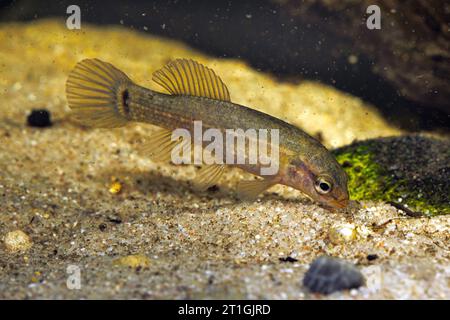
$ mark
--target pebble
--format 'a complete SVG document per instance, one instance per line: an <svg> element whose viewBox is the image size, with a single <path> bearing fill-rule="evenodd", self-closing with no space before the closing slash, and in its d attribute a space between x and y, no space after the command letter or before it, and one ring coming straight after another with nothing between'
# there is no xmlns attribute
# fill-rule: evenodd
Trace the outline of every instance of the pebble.
<svg viewBox="0 0 450 320"><path fill-rule="evenodd" d="M117 181L112 183L109 189L109 192L113 194L117 194L121 192L122 188L122 184L119 182Z"/></svg>
<svg viewBox="0 0 450 320"><path fill-rule="evenodd" d="M354 224L340 224L339 225L335 225L330 228L329 235L329 240L334 244L340 244L352 241L356 239L357 237L357 230Z"/></svg>
<svg viewBox="0 0 450 320"><path fill-rule="evenodd" d="M298 262L298 259L296 259L290 256L286 256L288 257L283 257L279 258L279 261L282 262L289 262L291 263Z"/></svg>
<svg viewBox="0 0 450 320"><path fill-rule="evenodd" d="M48 127L52 126L50 112L44 109L35 109L28 115L27 120L27 122L28 126L35 127L39 127L41 128Z"/></svg>
<svg viewBox="0 0 450 320"><path fill-rule="evenodd" d="M365 284L365 280L364 277L357 267L341 259L325 256L321 256L312 262L303 280L303 285L313 293L330 294L334 292L350 289L355 289Z"/></svg>
<svg viewBox="0 0 450 320"><path fill-rule="evenodd" d="M24 232L20 230L16 230L7 233L4 239L4 243L8 251L13 252L22 252L26 251L31 248L32 244L32 242L29 236Z"/></svg>
<svg viewBox="0 0 450 320"><path fill-rule="evenodd" d="M370 261L371 261L375 260L379 258L377 254L368 254L367 256L367 260Z"/></svg>

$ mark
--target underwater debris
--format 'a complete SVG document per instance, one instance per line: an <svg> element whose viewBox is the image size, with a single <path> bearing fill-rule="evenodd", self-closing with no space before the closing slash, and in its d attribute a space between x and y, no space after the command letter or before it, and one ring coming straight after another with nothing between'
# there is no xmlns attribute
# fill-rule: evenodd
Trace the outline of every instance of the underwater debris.
<svg viewBox="0 0 450 320"><path fill-rule="evenodd" d="M341 259L325 256L321 256L312 262L309 269L306 273L302 284L309 289L312 293L330 294L337 291L358 288L365 284L365 279L361 272L353 265Z"/></svg>
<svg viewBox="0 0 450 320"><path fill-rule="evenodd" d="M334 150L334 154L349 176L349 189L351 200L373 200L384 201L400 208L410 216L450 214L450 141L418 135L408 136L373 139L359 142Z"/></svg>
<svg viewBox="0 0 450 320"><path fill-rule="evenodd" d="M121 257L115 260L114 260L113 264L117 266L123 266L131 268L136 269L148 268L151 264L151 260L147 257L144 255L130 255L122 257Z"/></svg>
<svg viewBox="0 0 450 320"><path fill-rule="evenodd" d="M30 280L31 280L32 283L37 283L42 281L42 273L39 271L35 271L33 276L32 276Z"/></svg>
<svg viewBox="0 0 450 320"><path fill-rule="evenodd" d="M113 194L117 194L121 192L122 188L122 184L118 181L113 182L110 186L109 191L109 192Z"/></svg>
<svg viewBox="0 0 450 320"><path fill-rule="evenodd" d="M5 246L8 251L13 252L22 252L26 251L31 248L32 244L31 238L24 232L20 230L17 230L9 232L5 235L4 242Z"/></svg>
<svg viewBox="0 0 450 320"><path fill-rule="evenodd" d="M27 122L28 126L35 127L43 128L52 126L52 124L50 112L45 109L33 109L27 118Z"/></svg>

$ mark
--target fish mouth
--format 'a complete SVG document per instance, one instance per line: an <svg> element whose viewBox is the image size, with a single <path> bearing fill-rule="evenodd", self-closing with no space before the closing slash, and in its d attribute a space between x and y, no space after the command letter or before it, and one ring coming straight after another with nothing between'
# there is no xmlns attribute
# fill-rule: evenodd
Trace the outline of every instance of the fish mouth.
<svg viewBox="0 0 450 320"><path fill-rule="evenodd" d="M345 198L337 200L334 199L330 201L323 205L325 207L328 209L342 209L347 207L349 203L349 199L348 198Z"/></svg>
<svg viewBox="0 0 450 320"><path fill-rule="evenodd" d="M342 199L340 200L335 202L336 206L339 208L343 208L347 207L349 203L349 199Z"/></svg>

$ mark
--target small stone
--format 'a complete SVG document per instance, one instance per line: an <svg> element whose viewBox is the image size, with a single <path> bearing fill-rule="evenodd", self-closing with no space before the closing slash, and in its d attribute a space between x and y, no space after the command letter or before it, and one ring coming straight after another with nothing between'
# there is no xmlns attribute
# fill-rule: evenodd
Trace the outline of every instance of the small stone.
<svg viewBox="0 0 450 320"><path fill-rule="evenodd" d="M369 254L368 256L367 254L367 259L368 261L372 261L378 259L378 255L376 254Z"/></svg>
<svg viewBox="0 0 450 320"><path fill-rule="evenodd" d="M122 188L122 184L119 182L117 181L112 183L109 189L109 192L113 194L117 194L121 192Z"/></svg>
<svg viewBox="0 0 450 320"><path fill-rule="evenodd" d="M296 259L290 256L286 256L288 257L283 257L279 258L279 261L282 262L288 262L293 263L298 261L298 259Z"/></svg>
<svg viewBox="0 0 450 320"><path fill-rule="evenodd" d="M114 265L121 266L129 267L135 269L140 269L149 267L151 263L151 261L147 256L143 255L130 255L122 257L121 257L117 259L113 262Z"/></svg>
<svg viewBox="0 0 450 320"><path fill-rule="evenodd" d="M352 241L356 239L357 235L357 230L354 224L339 224L337 225L332 226L329 232L329 237L330 241L334 244L340 244Z"/></svg>
<svg viewBox="0 0 450 320"><path fill-rule="evenodd" d="M120 216L116 215L111 215L107 217L108 221L113 223L118 224L122 223L122 218Z"/></svg>
<svg viewBox="0 0 450 320"><path fill-rule="evenodd" d="M35 127L39 127L41 128L48 127L52 126L50 112L44 109L35 109L28 115L27 120L27 122L28 126Z"/></svg>
<svg viewBox="0 0 450 320"><path fill-rule="evenodd" d="M11 252L22 252L26 251L31 248L32 244L32 242L30 238L27 234L20 230L16 230L7 233L4 239L4 242L7 249Z"/></svg>
<svg viewBox="0 0 450 320"><path fill-rule="evenodd" d="M359 226L357 227L356 228L356 237L359 239L364 239L368 238L368 237L371 233L370 229L369 229L365 226Z"/></svg>
<svg viewBox="0 0 450 320"><path fill-rule="evenodd" d="M360 271L352 264L340 259L326 256L321 256L312 263L303 280L303 285L313 293L330 294L334 292L350 289L355 289L364 285L365 281L364 277Z"/></svg>

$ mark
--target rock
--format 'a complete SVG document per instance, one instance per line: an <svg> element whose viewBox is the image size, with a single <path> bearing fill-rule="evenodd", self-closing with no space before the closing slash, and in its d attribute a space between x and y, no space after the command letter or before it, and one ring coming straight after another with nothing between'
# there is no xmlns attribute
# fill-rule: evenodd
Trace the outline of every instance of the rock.
<svg viewBox="0 0 450 320"><path fill-rule="evenodd" d="M288 257L283 257L279 258L279 261L282 262L286 262L293 263L298 262L298 259L294 258L290 256L286 256Z"/></svg>
<svg viewBox="0 0 450 320"><path fill-rule="evenodd" d="M367 258L368 261L373 261L379 258L380 257L376 254L368 254L366 258Z"/></svg>
<svg viewBox="0 0 450 320"><path fill-rule="evenodd" d="M40 110L35 109L28 115L27 120L27 124L32 127L41 127L39 128L50 127L52 124L51 119L50 112L44 109L38 109Z"/></svg>
<svg viewBox="0 0 450 320"><path fill-rule="evenodd" d="M20 230L17 230L9 232L5 235L4 242L5 246L8 251L13 252L24 252L28 250L32 247L32 242L29 236L24 232Z"/></svg>
<svg viewBox="0 0 450 320"><path fill-rule="evenodd" d="M429 215L450 214L450 199L449 195L450 185L450 141L418 135L375 139L358 142L333 151L339 161L349 175L349 190L352 200L379 200L391 203L411 215L424 214Z"/></svg>
<svg viewBox="0 0 450 320"><path fill-rule="evenodd" d="M365 284L365 279L359 270L353 265L343 260L326 256L322 256L313 261L303 280L303 285L313 293L330 294L337 291L358 288Z"/></svg>
<svg viewBox="0 0 450 320"><path fill-rule="evenodd" d="M357 228L352 224L339 224L331 227L329 233L329 237L330 241L334 244L340 244L353 241L357 238Z"/></svg>

